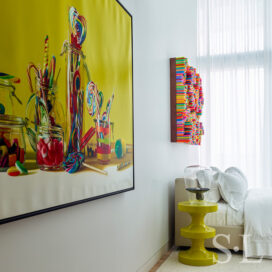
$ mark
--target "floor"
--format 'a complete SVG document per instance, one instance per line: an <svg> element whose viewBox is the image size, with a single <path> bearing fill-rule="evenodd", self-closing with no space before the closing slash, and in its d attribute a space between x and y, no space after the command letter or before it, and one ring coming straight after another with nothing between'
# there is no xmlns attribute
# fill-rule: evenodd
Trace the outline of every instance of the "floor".
<svg viewBox="0 0 272 272"><path fill-rule="evenodd" d="M224 253L220 251L217 251L219 259L218 264L210 266L202 267L193 266L189 266L182 264L178 261L178 249L174 248L165 255L149 272L214 272L260 272L268 272L272 271L272 260L264 259L260 261L255 259L243 259L242 253L233 253L232 251L228 261L228 256Z"/></svg>

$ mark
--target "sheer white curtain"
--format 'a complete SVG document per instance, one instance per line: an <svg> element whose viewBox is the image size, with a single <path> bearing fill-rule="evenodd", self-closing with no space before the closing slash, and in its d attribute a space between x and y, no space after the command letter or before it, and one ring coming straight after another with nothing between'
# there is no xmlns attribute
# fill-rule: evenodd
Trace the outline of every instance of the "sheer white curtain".
<svg viewBox="0 0 272 272"><path fill-rule="evenodd" d="M198 66L203 82L203 88L205 96L205 105L203 118L205 133L200 151L200 157L201 163L216 166L223 170L230 166L237 166L246 174L250 187L272 187L272 181L271 169L272 165L272 135L271 131L272 109L272 76L271 61L272 37L271 30L272 4L270 0L198 0Z"/></svg>

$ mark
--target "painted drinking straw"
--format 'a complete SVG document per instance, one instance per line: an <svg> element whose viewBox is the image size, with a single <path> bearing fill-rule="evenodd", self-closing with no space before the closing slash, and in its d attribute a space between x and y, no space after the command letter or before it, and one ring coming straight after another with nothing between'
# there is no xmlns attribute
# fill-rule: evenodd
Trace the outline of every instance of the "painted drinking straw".
<svg viewBox="0 0 272 272"><path fill-rule="evenodd" d="M86 37L87 29L86 21L84 17L80 15L74 7L70 7L68 15L69 27L69 35L70 41L64 43L62 55L65 50L67 53L67 94L68 98L67 100L68 104L67 107L69 111L68 138L68 144L67 155L73 152L81 152L81 141L83 129L83 114L84 90L82 89L81 76L80 72L81 70L81 58L83 54L81 50L82 45Z"/></svg>

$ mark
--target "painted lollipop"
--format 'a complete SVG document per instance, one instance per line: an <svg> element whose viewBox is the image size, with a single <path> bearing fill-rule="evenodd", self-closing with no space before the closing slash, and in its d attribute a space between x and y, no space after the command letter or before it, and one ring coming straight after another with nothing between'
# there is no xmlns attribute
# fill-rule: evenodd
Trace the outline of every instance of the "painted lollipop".
<svg viewBox="0 0 272 272"><path fill-rule="evenodd" d="M102 117L101 116L102 121L106 121L107 119L107 112L105 112L107 111L103 112Z"/></svg>
<svg viewBox="0 0 272 272"><path fill-rule="evenodd" d="M69 18L70 28L71 34L72 32L75 36L74 30L75 32L74 19L75 18L79 15L78 14L77 10L73 7L71 7L69 11Z"/></svg>
<svg viewBox="0 0 272 272"><path fill-rule="evenodd" d="M93 82L89 82L86 89L86 99L88 112L90 116L94 116L96 112L96 101L94 92L95 84L94 86Z"/></svg>
<svg viewBox="0 0 272 272"><path fill-rule="evenodd" d="M92 116L96 113L97 118L101 117L100 116L100 113L99 109L100 107L100 103L102 106L103 101L103 97L102 99L102 103L101 104L101 99L99 102L99 94L97 90L97 86L93 83L95 82L90 81L87 85L86 92L87 108L90 115ZM102 97L101 95L100 97Z"/></svg>
<svg viewBox="0 0 272 272"><path fill-rule="evenodd" d="M103 96L102 92L97 92L96 86L93 82L89 82L86 89L86 102L88 111L91 116L94 116L95 112L98 117L99 115L99 109L103 102ZM95 130L92 126L85 134L81 139L80 144L80 150L82 150L87 144L95 134ZM98 95L98 99L97 97Z"/></svg>
<svg viewBox="0 0 272 272"><path fill-rule="evenodd" d="M86 37L87 30L87 26L85 17L84 17L80 15L79 15L76 20L76 27L78 42L81 46L84 41Z"/></svg>
<svg viewBox="0 0 272 272"><path fill-rule="evenodd" d="M69 11L69 18L71 37L71 43L75 45L76 46L81 46L84 41L86 37L87 31L87 26L85 18L83 16L79 15L78 11L73 7L71 7Z"/></svg>
<svg viewBox="0 0 272 272"><path fill-rule="evenodd" d="M74 153L69 153L66 160L63 164L65 171L71 174L77 172L79 169L84 160L84 155L82 153L72 152Z"/></svg>
<svg viewBox="0 0 272 272"><path fill-rule="evenodd" d="M81 165L82 165L90 169L98 172L105 175L109 174L107 172L107 171L102 170L85 163L84 162L85 158L83 154L78 152L73 152L68 155L66 160L63 164L65 171L71 174L76 172L80 169Z"/></svg>

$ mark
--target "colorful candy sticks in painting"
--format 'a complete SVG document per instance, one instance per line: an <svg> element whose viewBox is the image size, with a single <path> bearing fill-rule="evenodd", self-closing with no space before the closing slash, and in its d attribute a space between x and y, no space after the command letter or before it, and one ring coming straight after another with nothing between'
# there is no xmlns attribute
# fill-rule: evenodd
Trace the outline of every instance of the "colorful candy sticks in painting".
<svg viewBox="0 0 272 272"><path fill-rule="evenodd" d="M87 31L85 18L79 14L75 8L71 7L69 11L69 17L70 41L68 55L68 64L67 73L68 81L67 92L68 100L67 98L69 113L69 119L68 130L69 138L68 144L67 155L74 152L80 152L82 146L81 142L83 127L83 108L84 90L82 87L80 70L81 64L81 60L80 62L82 56L81 47L86 37L86 31Z"/></svg>
<svg viewBox="0 0 272 272"><path fill-rule="evenodd" d="M52 88L53 86L55 71L56 62L56 58L57 57L53 56L50 63L49 72L48 74L49 78L48 77L49 83L49 88Z"/></svg>
<svg viewBox="0 0 272 272"><path fill-rule="evenodd" d="M45 87L50 90L53 86L55 73L56 61L56 57L54 56L53 55L49 67L49 57L48 53L49 47L49 39L48 35L46 35L44 43L44 58L43 69L42 69L31 62L28 66L27 70L28 80L30 87L31 92L34 92L35 88L34 88L32 83L31 72L33 68L34 72L35 80L39 83L40 87ZM44 97L46 96L46 93L42 93L45 91L41 89L41 96Z"/></svg>
<svg viewBox="0 0 272 272"><path fill-rule="evenodd" d="M56 57L53 55L48 69L48 61L49 57L48 54L49 38L46 34L44 45L44 58L43 69L31 62L28 66L27 70L28 80L31 92L34 93L36 89L36 121L37 125L41 124L42 120L48 120L51 125L55 125L55 120L50 114L52 107L52 101L48 97L48 93L52 90L53 86L56 82L54 83L55 71L56 63ZM31 74L32 70L34 74L36 86L37 84L36 88L33 86ZM41 110L39 107L39 103L45 105L45 109ZM54 95L55 93L51 94ZM49 124L44 124L47 125Z"/></svg>
<svg viewBox="0 0 272 272"><path fill-rule="evenodd" d="M183 142L196 145L200 145L201 141L201 137L204 133L203 126L199 119L202 113L202 109L204 102L201 80L200 76L196 73L196 69L188 65L187 58L175 58L175 74L176 84L175 88L176 98L176 138L175 136L177 142Z"/></svg>
<svg viewBox="0 0 272 272"><path fill-rule="evenodd" d="M109 123L109 116L112 104L114 97L114 93L113 93L111 98L109 100L106 107L106 111L105 120L102 121L108 121Z"/></svg>
<svg viewBox="0 0 272 272"><path fill-rule="evenodd" d="M83 114L84 94L84 90L82 87L80 70L81 72L81 58L84 56L81 50L82 45L86 37L87 29L86 21L84 17L80 15L74 7L71 7L69 13L70 43L64 42L64 48L66 52L68 48L67 69L67 76L68 80L67 93L67 106L69 114L68 131L68 141L67 156L66 160L63 164L64 169L69 173L73 173L79 170L84 161L85 158L81 151L86 145L95 133L95 128L90 128L84 136L82 136L83 126ZM99 171L96 168L92 170Z"/></svg>
<svg viewBox="0 0 272 272"><path fill-rule="evenodd" d="M81 151L83 148L84 150L84 148L91 139L95 134L95 130L92 126L85 134L81 139L80 146Z"/></svg>
<svg viewBox="0 0 272 272"><path fill-rule="evenodd" d="M43 70L42 75L43 73L43 84L47 84L48 78L48 36L47 34L45 38L44 53L44 57Z"/></svg>
<svg viewBox="0 0 272 272"><path fill-rule="evenodd" d="M53 134L51 133L53 128L62 131L62 128L60 124L62 116L58 116L58 113L62 112L61 104L57 103L56 98L56 83L58 76L55 79L56 65L56 57L52 56L51 60L49 65L49 38L47 34L44 41L43 68L37 66L33 63L29 63L27 71L29 85L32 94L28 101L26 109L27 133L29 140L31 146L36 153L37 158L37 162L41 169L58 169L61 164L62 166L63 158L63 144L62 140L57 140ZM32 71L34 76L32 79L32 77ZM32 84L32 80L36 83Z"/></svg>
<svg viewBox="0 0 272 272"><path fill-rule="evenodd" d="M110 112L112 104L114 97L114 92L108 102L106 107L106 111L100 116L100 110L102 106L101 100L103 96L100 95L101 92L98 92L97 87L94 82L90 81L87 86L86 95L87 108L90 115L91 116L97 115L95 120L96 124L96 129L97 145L96 154L98 159L102 164L106 164L110 162L111 156L111 135Z"/></svg>

